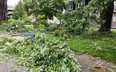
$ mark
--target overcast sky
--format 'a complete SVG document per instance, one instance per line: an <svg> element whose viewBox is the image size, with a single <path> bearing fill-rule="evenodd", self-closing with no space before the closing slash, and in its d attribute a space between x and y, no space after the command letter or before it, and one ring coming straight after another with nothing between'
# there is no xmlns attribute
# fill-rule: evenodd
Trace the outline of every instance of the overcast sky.
<svg viewBox="0 0 116 72"><path fill-rule="evenodd" d="M7 4L10 5L15 5L20 1L18 0L8 0Z"/></svg>

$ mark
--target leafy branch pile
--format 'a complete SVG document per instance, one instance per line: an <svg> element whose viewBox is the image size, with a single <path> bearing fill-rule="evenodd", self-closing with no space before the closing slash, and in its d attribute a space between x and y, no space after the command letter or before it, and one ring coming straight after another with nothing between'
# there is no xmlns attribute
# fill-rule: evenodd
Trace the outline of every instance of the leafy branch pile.
<svg viewBox="0 0 116 72"><path fill-rule="evenodd" d="M35 38L26 38L25 40L21 41L16 41L12 42L12 45L10 46L5 46L4 44L4 52L11 54L17 55L21 60L21 63L19 63L23 66L25 66L30 70L28 71L37 72L80 72L80 66L74 57L74 55L73 50L72 52L69 48L65 48L67 47L66 44L55 40L49 40L44 36L46 35L37 35L37 37Z"/></svg>
<svg viewBox="0 0 116 72"><path fill-rule="evenodd" d="M23 19L25 20L22 20L18 19L20 20L11 19L7 21L2 23L0 26L0 31L9 32L17 33L18 32L28 32L33 28L26 28L25 24L26 25L31 25L32 24L29 20Z"/></svg>

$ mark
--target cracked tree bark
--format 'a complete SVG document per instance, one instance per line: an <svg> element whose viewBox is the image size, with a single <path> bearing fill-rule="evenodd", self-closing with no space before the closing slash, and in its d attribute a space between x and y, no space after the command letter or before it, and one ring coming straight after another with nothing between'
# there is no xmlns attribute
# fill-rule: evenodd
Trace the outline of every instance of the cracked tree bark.
<svg viewBox="0 0 116 72"><path fill-rule="evenodd" d="M103 16L101 18L105 21L103 25L102 23L100 30L99 28L99 31L110 31L111 28L112 18L114 6L113 3L115 2L112 2L106 6L108 7L103 11L102 15L103 13Z"/></svg>
<svg viewBox="0 0 116 72"><path fill-rule="evenodd" d="M0 0L0 21L5 20L6 16L7 6L7 0Z"/></svg>

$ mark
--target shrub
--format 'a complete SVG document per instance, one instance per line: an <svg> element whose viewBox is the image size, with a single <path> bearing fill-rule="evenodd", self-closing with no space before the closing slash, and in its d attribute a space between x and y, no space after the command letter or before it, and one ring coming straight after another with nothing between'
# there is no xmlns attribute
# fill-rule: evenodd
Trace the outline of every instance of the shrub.
<svg viewBox="0 0 116 72"><path fill-rule="evenodd" d="M60 31L59 30L55 30L53 33L54 36L61 36L60 33Z"/></svg>
<svg viewBox="0 0 116 72"><path fill-rule="evenodd" d="M46 15L38 15L37 18L37 25L42 24L47 27L49 26L46 21L45 16Z"/></svg>
<svg viewBox="0 0 116 72"><path fill-rule="evenodd" d="M3 31L5 30L7 32L17 33L18 32L27 32L31 29L30 28L26 28L25 25L31 25L31 22L27 19L22 20L22 19L17 20L13 19L10 19L6 22L2 23L1 27L0 25L0 30Z"/></svg>

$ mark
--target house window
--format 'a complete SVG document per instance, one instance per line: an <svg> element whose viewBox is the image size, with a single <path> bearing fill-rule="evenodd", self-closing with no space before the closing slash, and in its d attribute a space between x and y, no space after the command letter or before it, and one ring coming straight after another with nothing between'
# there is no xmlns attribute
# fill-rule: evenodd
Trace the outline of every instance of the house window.
<svg viewBox="0 0 116 72"><path fill-rule="evenodd" d="M78 4L76 4L75 9L78 9Z"/></svg>
<svg viewBox="0 0 116 72"><path fill-rule="evenodd" d="M78 8L81 8L81 4L79 2L78 4Z"/></svg>
<svg viewBox="0 0 116 72"><path fill-rule="evenodd" d="M72 5L70 6L71 10L73 10L73 6Z"/></svg>
<svg viewBox="0 0 116 72"><path fill-rule="evenodd" d="M68 0L68 6L67 10L73 10L74 1L72 0Z"/></svg>
<svg viewBox="0 0 116 72"><path fill-rule="evenodd" d="M68 10L73 10L73 6L71 5L69 5L68 8Z"/></svg>
<svg viewBox="0 0 116 72"><path fill-rule="evenodd" d="M77 5L76 3L76 9L78 9L84 6L86 4L82 3L78 3Z"/></svg>

